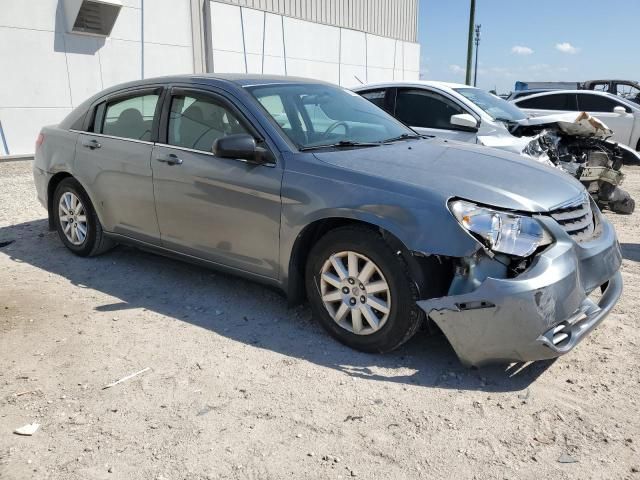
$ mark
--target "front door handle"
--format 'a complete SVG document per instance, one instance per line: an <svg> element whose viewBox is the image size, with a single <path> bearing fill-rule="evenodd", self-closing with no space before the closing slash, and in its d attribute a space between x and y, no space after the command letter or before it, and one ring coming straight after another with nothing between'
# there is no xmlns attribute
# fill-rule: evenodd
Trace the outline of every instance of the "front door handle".
<svg viewBox="0 0 640 480"><path fill-rule="evenodd" d="M101 148L101 144L96 140L94 139L90 139L82 142L83 146L92 150L94 149Z"/></svg>
<svg viewBox="0 0 640 480"><path fill-rule="evenodd" d="M183 163L183 160L175 155L176 154L170 154L166 155L163 155L156 157L156 161L164 163L166 163L169 165L179 165Z"/></svg>

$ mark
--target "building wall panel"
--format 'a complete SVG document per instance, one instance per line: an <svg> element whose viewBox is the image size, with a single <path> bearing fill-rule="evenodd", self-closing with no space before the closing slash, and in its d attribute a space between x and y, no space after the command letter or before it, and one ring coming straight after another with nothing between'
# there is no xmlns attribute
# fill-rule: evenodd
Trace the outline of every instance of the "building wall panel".
<svg viewBox="0 0 640 480"><path fill-rule="evenodd" d="M262 11L246 8L241 10L242 14L244 41L246 53L262 55L263 53L263 44L264 34L263 30L265 22L265 13Z"/></svg>
<svg viewBox="0 0 640 480"><path fill-rule="evenodd" d="M213 49L218 50L232 52L244 53L244 42L242 28L241 11L239 7L234 6L217 2L211 2L211 30Z"/></svg>
<svg viewBox="0 0 640 480"><path fill-rule="evenodd" d="M343 64L364 66L366 63L367 48L366 41L366 34L363 32L346 29L341 29L341 48L340 63Z"/></svg>
<svg viewBox="0 0 640 480"><path fill-rule="evenodd" d="M24 108L45 107L71 107L71 100L68 79L66 58L64 50L64 38L62 33L58 34L52 31L35 31L23 29L0 27L0 59L2 59L2 88L0 88L0 107L20 107ZM46 82L42 77L42 72L46 72ZM2 119L4 127L6 122ZM20 52L16 54L18 47Z"/></svg>
<svg viewBox="0 0 640 480"><path fill-rule="evenodd" d="M145 51L144 74L145 78L174 74L177 72L190 72L193 64L192 48L178 45L167 45L151 43L146 43L144 46Z"/></svg>
<svg viewBox="0 0 640 480"><path fill-rule="evenodd" d="M62 119L71 112L71 108L0 108L0 120L4 134L6 138L9 152L3 152L8 155L32 154L37 136L42 126L54 124L58 123ZM0 153L4 150L0 141Z"/></svg>
<svg viewBox="0 0 640 480"><path fill-rule="evenodd" d="M417 41L417 24L416 20L417 0L271 0L219 0L226 3L248 8L262 10L303 20L362 31L373 34L400 39L413 42Z"/></svg>
<svg viewBox="0 0 640 480"><path fill-rule="evenodd" d="M248 7L211 0L213 51L213 72L224 72L275 73L314 78L347 86L352 86L365 82L401 80L407 77L418 78L419 45L413 43L363 32L261 11ZM320 2L298 3L302 12L311 17L321 19ZM371 14L387 0L356 0L361 7L363 16ZM273 6L287 10L286 2ZM258 5L250 0L244 0L244 5ZM264 45L264 55L261 49Z"/></svg>
<svg viewBox="0 0 640 480"><path fill-rule="evenodd" d="M193 57L190 0L146 0L143 13L141 0L125 0L111 35L106 38L66 33L63 2L58 0L37 0L37 7L33 7L36 0L0 0L0 56L3 60L3 72L13 72L3 76L0 92L0 120L9 149L0 153L14 155L33 153L34 139L42 125L57 123L74 107L96 92L115 84L151 76L193 72ZM20 45L20 53L16 54L15 45ZM42 72L46 72L46 82L42 80Z"/></svg>
<svg viewBox="0 0 640 480"><path fill-rule="evenodd" d="M57 123L74 107L99 90L124 82L158 75L192 73L205 70L206 58L211 71L299 75L351 86L378 79L419 78L419 46L414 43L416 34L416 0L123 0L123 7L110 37L104 38L67 33L62 0L52 0L33 0L0 0L0 56L3 60L3 79L0 91L0 120L9 149L0 154L33 154L33 141L41 125ZM210 7L210 16L204 18L202 6ZM42 72L46 72L46 82L42 82Z"/></svg>
<svg viewBox="0 0 640 480"><path fill-rule="evenodd" d="M100 65L100 60L98 52L103 42L95 38L80 37L77 35L64 34L64 42L66 54L71 100L71 106L75 107L80 104L83 100L89 97L103 89L103 84Z"/></svg>
<svg viewBox="0 0 640 480"><path fill-rule="evenodd" d="M286 17L284 19L284 34L286 55L287 59L291 58L308 60L312 60L320 62L339 63L340 34L339 28Z"/></svg>
<svg viewBox="0 0 640 480"><path fill-rule="evenodd" d="M180 46L191 47L192 43L190 0L146 0L144 3L144 41L161 44Z"/></svg>

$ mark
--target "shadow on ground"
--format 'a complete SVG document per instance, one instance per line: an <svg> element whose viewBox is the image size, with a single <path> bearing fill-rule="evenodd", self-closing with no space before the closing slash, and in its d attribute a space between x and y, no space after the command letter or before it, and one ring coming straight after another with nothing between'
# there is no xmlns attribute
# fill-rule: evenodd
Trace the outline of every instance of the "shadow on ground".
<svg viewBox="0 0 640 480"><path fill-rule="evenodd" d="M271 289L249 281L127 247L119 247L99 257L81 259L64 248L56 233L47 231L47 220L42 220L0 228L0 243L13 241L0 249L0 255L7 255L12 261L27 263L50 273L64 277L77 287L93 289L116 298L116 302L94 306L98 312L116 312L128 309L142 308L192 324L234 340L341 371L348 375L386 382L395 382L426 387L497 392L524 390L551 365L550 361L487 367L477 370L468 369L462 366L443 335L430 336L422 332L397 351L383 355L372 355L354 351L334 341L312 320L308 307L304 306L288 309L285 298Z"/></svg>

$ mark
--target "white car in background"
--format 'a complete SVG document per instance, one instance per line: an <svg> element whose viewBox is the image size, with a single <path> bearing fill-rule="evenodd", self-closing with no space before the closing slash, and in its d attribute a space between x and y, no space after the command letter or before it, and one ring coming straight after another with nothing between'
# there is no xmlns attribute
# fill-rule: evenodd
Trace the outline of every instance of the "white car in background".
<svg viewBox="0 0 640 480"><path fill-rule="evenodd" d="M581 181L598 203L620 213L631 213L636 205L628 193L618 187L625 177L620 170L624 163L640 163L640 155L631 147L609 141L612 132L606 125L581 112L554 112L550 115L532 118L517 106L483 90L465 85L433 81L421 81L403 82L398 81L357 86L353 90L392 115L419 133L511 151L562 169Z"/></svg>
<svg viewBox="0 0 640 480"><path fill-rule="evenodd" d="M508 125L527 118L526 114L513 105L485 91L466 85L432 81L379 83L359 86L352 89L420 133L472 143L482 143L478 137L502 137L509 140L513 138L508 129Z"/></svg>
<svg viewBox="0 0 640 480"><path fill-rule="evenodd" d="M568 112L586 112L605 123L613 132L612 140L627 145L640 151L640 105L624 98L606 92L586 90L554 90L520 97L511 102L531 116L540 116Z"/></svg>

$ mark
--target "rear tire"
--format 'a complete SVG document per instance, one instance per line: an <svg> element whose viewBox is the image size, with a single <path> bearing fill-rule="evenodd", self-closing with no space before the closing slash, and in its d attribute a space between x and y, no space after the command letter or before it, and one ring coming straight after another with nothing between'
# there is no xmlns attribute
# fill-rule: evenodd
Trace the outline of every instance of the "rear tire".
<svg viewBox="0 0 640 480"><path fill-rule="evenodd" d="M394 251L378 232L368 228L357 226L349 226L336 229L326 234L312 247L306 266L305 281L307 293L314 316L332 336L349 347L366 352L387 352L395 349L410 339L420 327L424 314L417 305L418 291L403 258Z"/></svg>
<svg viewBox="0 0 640 480"><path fill-rule="evenodd" d="M75 254L83 257L99 255L113 247L115 243L104 235L102 227L88 196L78 181L71 177L62 180L55 189L52 207L53 211L54 224L61 240L66 247Z"/></svg>

